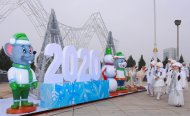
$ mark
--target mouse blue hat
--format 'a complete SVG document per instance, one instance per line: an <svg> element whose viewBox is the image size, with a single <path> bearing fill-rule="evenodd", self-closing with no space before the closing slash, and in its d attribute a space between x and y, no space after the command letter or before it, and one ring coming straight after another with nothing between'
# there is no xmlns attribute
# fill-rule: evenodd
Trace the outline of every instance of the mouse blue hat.
<svg viewBox="0 0 190 116"><path fill-rule="evenodd" d="M10 39L10 44L30 44L29 40L25 33L17 33L12 36L14 37Z"/></svg>

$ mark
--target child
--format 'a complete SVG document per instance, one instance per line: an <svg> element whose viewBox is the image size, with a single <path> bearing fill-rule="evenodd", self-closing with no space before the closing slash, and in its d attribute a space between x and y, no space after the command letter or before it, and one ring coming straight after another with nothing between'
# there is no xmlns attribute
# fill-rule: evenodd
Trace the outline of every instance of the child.
<svg viewBox="0 0 190 116"><path fill-rule="evenodd" d="M162 95L163 91L163 88L165 84L164 81L164 79L166 76L165 70L161 67L163 67L163 64L160 62L159 62L156 64L157 68L153 77L154 77L154 82L155 80L154 87L154 91L157 96L157 100L159 100L161 95Z"/></svg>
<svg viewBox="0 0 190 116"><path fill-rule="evenodd" d="M150 66L148 70L146 75L148 87L147 88L147 94L150 94L150 96L154 96L153 91L153 86L154 82L153 75L155 71L155 66L156 62L154 61L153 60L150 64Z"/></svg>

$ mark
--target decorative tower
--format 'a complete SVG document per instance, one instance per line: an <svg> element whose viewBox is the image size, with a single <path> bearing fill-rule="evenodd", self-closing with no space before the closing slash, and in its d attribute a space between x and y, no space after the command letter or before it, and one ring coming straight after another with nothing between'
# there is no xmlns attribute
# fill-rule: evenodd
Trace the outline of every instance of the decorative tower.
<svg viewBox="0 0 190 116"><path fill-rule="evenodd" d="M63 41L59 27L54 10L52 8L51 13L49 19L49 21L47 27L47 28L44 39L42 46L41 51L37 60L37 68L39 68L35 71L37 71L38 77L39 82L43 82L44 80L44 78L45 72L48 66L48 63L50 63L52 59L53 58L48 58L44 56L44 50L47 44L51 43L55 43L60 44L62 48L64 47L63 42ZM58 72L60 72L59 69Z"/></svg>

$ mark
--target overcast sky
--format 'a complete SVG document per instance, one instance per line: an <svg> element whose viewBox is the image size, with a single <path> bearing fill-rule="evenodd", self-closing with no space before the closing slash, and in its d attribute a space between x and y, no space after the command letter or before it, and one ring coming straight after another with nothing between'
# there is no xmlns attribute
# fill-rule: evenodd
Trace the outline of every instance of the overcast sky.
<svg viewBox="0 0 190 116"><path fill-rule="evenodd" d="M108 29L112 31L113 35L119 42L119 46L118 51L122 51L127 58L130 54L138 61L142 53L147 62L152 56L152 53L154 41L154 37L153 12L153 0L41 0L41 2L47 12L50 13L51 7L55 10L58 20L63 23L67 25L75 27L79 27L83 25L90 15L95 12L100 12L106 25ZM162 50L169 47L176 47L176 27L174 23L174 19L181 19L182 21L180 28L180 54L183 54L184 58L187 62L190 62L190 52L189 54L190 46L190 0L156 0L157 24L157 42L159 53L159 58L162 60L163 53ZM19 32L25 32L29 37L31 42L34 47L38 52L41 48L42 41L35 30L29 19L25 15L19 8L9 15L5 21L0 24L0 46L4 45L11 38L14 33ZM93 38L91 44L94 42L98 42L97 38ZM95 49L100 49L97 47L92 47Z"/></svg>

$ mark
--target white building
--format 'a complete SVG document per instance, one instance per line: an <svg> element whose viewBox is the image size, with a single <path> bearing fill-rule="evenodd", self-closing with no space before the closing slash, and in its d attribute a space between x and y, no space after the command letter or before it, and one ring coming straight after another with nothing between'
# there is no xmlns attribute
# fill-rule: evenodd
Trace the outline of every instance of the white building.
<svg viewBox="0 0 190 116"><path fill-rule="evenodd" d="M177 52L176 48L167 48L163 50L163 59L167 58L165 57L168 56L166 57L171 58L175 60L177 59Z"/></svg>

